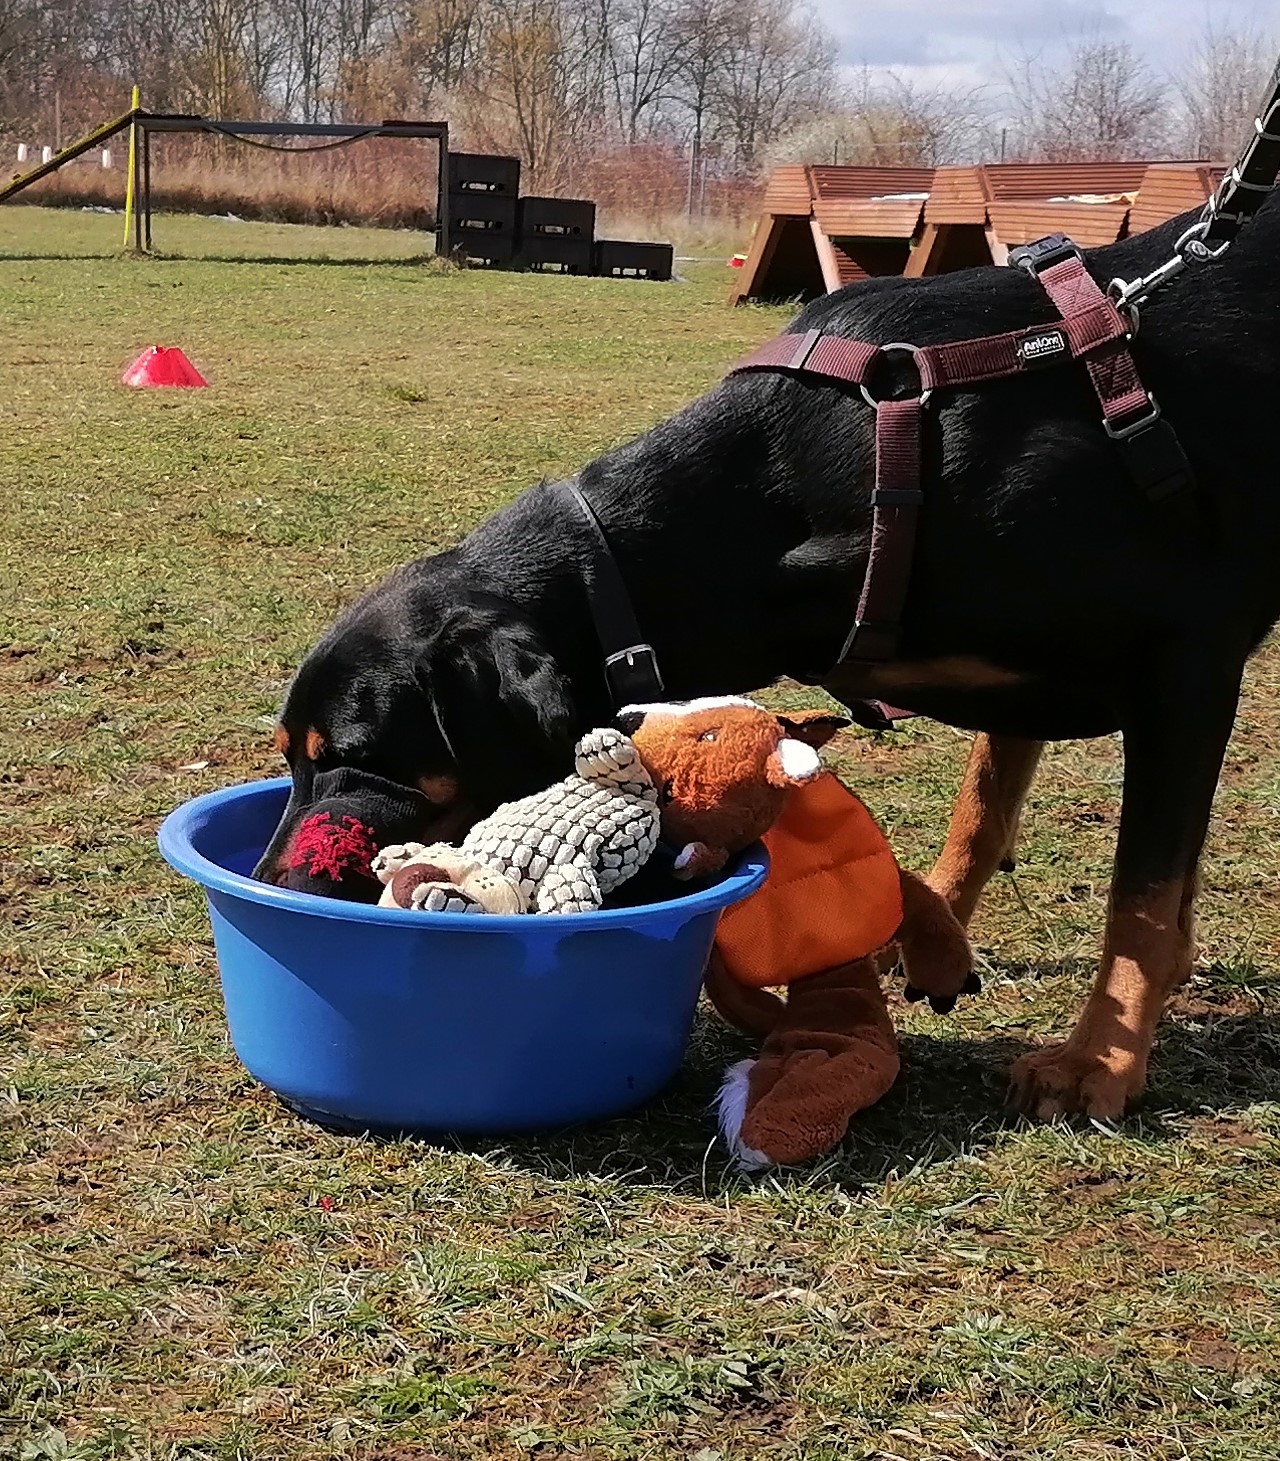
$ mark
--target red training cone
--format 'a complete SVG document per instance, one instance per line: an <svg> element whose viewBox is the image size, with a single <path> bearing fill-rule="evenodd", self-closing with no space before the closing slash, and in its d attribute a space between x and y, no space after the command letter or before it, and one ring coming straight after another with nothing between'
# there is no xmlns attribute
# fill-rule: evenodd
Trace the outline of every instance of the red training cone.
<svg viewBox="0 0 1280 1461"><path fill-rule="evenodd" d="M126 370L121 379L124 385L132 387L206 387L208 383L179 347L153 346L141 354Z"/></svg>

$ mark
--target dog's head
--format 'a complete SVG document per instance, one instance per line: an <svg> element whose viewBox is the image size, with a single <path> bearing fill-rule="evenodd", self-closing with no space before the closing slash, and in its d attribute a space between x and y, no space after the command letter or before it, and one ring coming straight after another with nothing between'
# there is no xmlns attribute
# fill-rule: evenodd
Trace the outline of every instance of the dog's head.
<svg viewBox="0 0 1280 1461"><path fill-rule="evenodd" d="M289 687L276 733L276 745L287 761L293 785L283 818L255 871L257 877L277 882L288 829L313 801L316 774L340 766L354 767L419 790L439 813L419 835L425 841L452 841L501 802L536 791L570 769L577 719L569 685L532 621L502 599L474 592L459 593L433 616L418 585L412 595L382 586L353 606L307 656Z"/></svg>

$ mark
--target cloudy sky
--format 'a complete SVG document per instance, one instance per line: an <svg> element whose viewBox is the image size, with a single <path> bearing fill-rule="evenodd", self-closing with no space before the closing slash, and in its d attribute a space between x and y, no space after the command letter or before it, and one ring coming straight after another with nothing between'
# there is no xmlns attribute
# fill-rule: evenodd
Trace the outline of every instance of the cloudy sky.
<svg viewBox="0 0 1280 1461"><path fill-rule="evenodd" d="M1001 57L1023 49L1050 53L1084 31L1131 42L1160 70L1172 69L1209 22L1248 22L1269 33L1280 29L1280 0L1106 0L948 0L814 0L820 15L839 40L843 62L851 67L891 68L922 80L997 81L1002 73Z"/></svg>

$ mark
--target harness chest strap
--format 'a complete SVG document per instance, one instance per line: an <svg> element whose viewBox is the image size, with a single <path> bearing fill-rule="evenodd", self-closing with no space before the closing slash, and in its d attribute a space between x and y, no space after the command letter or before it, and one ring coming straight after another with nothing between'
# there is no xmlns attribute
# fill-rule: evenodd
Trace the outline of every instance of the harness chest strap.
<svg viewBox="0 0 1280 1461"><path fill-rule="evenodd" d="M970 387L1077 360L1086 364L1108 434L1121 445L1132 476L1149 497L1156 499L1190 484L1190 468L1173 433L1143 385L1128 345L1130 326L1088 273L1078 249L1058 235L1028 249L1042 253L1030 266L1061 316L1061 322L976 339L922 347L895 342L883 345L809 332L775 337L730 371L730 375L756 370L793 371L858 386L876 413L876 442L870 549L855 620L837 661L881 662L896 657L910 576L922 491L922 413L934 389ZM869 381L885 357L909 352L919 374L919 394L904 401L877 401L868 390Z"/></svg>

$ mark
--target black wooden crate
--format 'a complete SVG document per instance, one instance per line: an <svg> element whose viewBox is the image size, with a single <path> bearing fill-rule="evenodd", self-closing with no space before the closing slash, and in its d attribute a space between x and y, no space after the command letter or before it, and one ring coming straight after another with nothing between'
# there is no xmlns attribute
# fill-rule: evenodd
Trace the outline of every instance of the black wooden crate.
<svg viewBox="0 0 1280 1461"><path fill-rule="evenodd" d="M470 264L503 268L511 266L515 252L515 239L512 233L477 230L451 231L448 256L461 258Z"/></svg>
<svg viewBox="0 0 1280 1461"><path fill-rule="evenodd" d="M631 277L655 280L670 280L673 275L674 250L672 245L652 242L633 242L613 240L596 240L594 247L594 271L597 275L609 277Z"/></svg>
<svg viewBox="0 0 1280 1461"><path fill-rule="evenodd" d="M534 233L521 236L517 252L519 264L539 272L560 272L578 275L590 275L592 268L592 245L590 239L567 236Z"/></svg>
<svg viewBox="0 0 1280 1461"><path fill-rule="evenodd" d="M450 232L495 232L511 237L515 237L518 201L514 196L495 193L450 193L449 202Z"/></svg>
<svg viewBox="0 0 1280 1461"><path fill-rule="evenodd" d="M525 196L520 199L518 230L522 236L543 235L580 238L590 241L594 236L596 204L588 200Z"/></svg>
<svg viewBox="0 0 1280 1461"><path fill-rule="evenodd" d="M448 186L451 193L467 192L494 193L515 198L519 193L520 158L506 156L450 152L448 156Z"/></svg>

